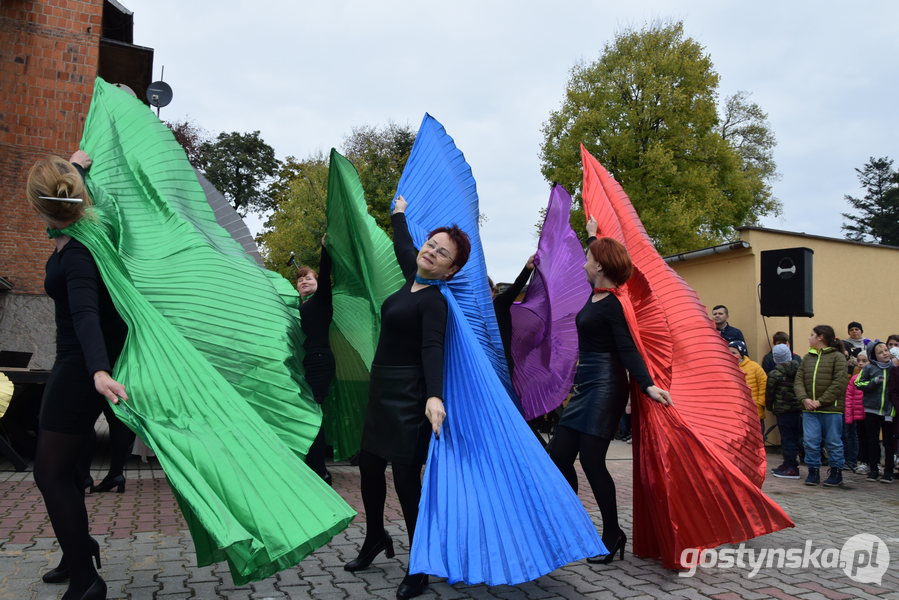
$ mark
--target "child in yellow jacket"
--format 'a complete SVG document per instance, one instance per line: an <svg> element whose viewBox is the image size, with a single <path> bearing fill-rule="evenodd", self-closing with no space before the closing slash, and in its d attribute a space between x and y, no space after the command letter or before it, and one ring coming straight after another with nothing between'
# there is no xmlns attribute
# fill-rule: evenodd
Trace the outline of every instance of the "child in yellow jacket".
<svg viewBox="0 0 899 600"><path fill-rule="evenodd" d="M748 351L744 342L736 340L729 343L729 349L738 361L738 365L744 373L748 387L750 388L752 398L757 408L758 416L760 420L761 432L764 440L765 434L765 418L767 375L761 365L750 359L748 355Z"/></svg>

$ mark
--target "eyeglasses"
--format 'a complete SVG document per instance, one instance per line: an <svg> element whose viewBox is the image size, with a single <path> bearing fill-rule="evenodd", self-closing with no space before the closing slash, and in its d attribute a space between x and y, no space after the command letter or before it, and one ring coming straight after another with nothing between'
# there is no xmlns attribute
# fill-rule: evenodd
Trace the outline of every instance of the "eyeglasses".
<svg viewBox="0 0 899 600"><path fill-rule="evenodd" d="M433 251L442 258L451 262L454 260L451 253L447 249L442 247L438 247L437 243L433 240L429 240L426 244L427 247Z"/></svg>

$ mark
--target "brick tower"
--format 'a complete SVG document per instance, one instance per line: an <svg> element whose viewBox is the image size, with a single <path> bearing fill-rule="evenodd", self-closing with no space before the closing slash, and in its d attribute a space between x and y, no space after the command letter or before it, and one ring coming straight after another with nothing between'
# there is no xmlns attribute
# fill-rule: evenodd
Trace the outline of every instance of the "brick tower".
<svg viewBox="0 0 899 600"><path fill-rule="evenodd" d="M33 352L30 368L49 368L54 358L54 326L51 300L45 296L43 288L43 267L52 249L41 222L28 205L24 193L28 170L39 156L54 154L67 158L78 148L96 76L100 75L111 82L125 82L142 98L152 73L152 50L132 45L132 14L118 2L107 0L3 0L0 4L0 349Z"/></svg>

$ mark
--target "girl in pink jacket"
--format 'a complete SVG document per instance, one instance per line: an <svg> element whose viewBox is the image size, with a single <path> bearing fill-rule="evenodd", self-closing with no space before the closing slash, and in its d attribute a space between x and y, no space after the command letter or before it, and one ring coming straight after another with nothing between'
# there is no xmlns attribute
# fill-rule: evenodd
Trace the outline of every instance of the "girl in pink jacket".
<svg viewBox="0 0 899 600"><path fill-rule="evenodd" d="M858 365L847 386L844 419L843 438L845 450L845 466L856 473L863 474L867 473L869 467L863 462L858 465L859 441L858 421L864 422L865 416L863 402L863 392L854 385L855 381L858 377L861 370L869 361L868 356L864 351L857 356Z"/></svg>

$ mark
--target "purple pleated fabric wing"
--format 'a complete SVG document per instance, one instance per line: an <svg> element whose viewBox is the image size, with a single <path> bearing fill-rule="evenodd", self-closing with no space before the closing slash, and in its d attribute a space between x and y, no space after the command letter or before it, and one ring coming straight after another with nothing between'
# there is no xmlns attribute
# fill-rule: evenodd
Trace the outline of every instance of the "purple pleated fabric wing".
<svg viewBox="0 0 899 600"><path fill-rule="evenodd" d="M575 321L576 314L583 306L590 291L583 268L585 257L584 250L569 222L571 195L557 183L552 190L539 242L536 261L537 266L523 301L512 305L512 353L515 364L513 383L520 398L525 418L529 420L547 413L559 406L567 396L573 381L578 354L578 345Z"/></svg>

